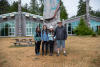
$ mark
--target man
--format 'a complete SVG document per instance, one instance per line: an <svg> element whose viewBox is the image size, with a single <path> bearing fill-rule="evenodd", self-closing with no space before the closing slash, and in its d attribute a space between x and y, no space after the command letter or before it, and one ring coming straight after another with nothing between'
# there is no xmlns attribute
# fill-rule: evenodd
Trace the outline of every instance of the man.
<svg viewBox="0 0 100 67"><path fill-rule="evenodd" d="M60 22L59 20L58 25L55 30L55 33L57 45L57 55L58 57L60 53L60 49L62 45L62 47L64 52L63 55L66 56L65 43L66 38L67 40L67 35L66 28L63 26L61 20Z"/></svg>

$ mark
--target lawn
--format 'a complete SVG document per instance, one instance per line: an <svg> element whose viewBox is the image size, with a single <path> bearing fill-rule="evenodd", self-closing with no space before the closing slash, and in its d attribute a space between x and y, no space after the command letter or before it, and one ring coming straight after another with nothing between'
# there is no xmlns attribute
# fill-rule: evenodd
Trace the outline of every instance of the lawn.
<svg viewBox="0 0 100 67"><path fill-rule="evenodd" d="M100 36L96 37L86 36L81 37L79 36L69 36L67 41L66 42L66 49L68 56L64 57L62 53L61 54L58 58L56 55L56 53L52 56L45 56L39 55L41 56L36 56L34 50L34 46L28 47L10 47L14 44L10 43L12 42L12 38L0 38L0 67L100 67Z"/></svg>

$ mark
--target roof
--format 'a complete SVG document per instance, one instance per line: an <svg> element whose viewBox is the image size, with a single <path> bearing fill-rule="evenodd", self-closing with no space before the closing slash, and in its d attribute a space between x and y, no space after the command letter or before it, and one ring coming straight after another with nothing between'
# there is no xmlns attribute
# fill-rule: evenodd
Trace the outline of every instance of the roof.
<svg viewBox="0 0 100 67"><path fill-rule="evenodd" d="M63 21L65 23L71 23L77 21L79 21L81 17L85 18L85 15L81 15L83 16L79 16L71 18L68 19ZM94 21L100 22L100 17L98 17L90 15L90 20L96 20Z"/></svg>
<svg viewBox="0 0 100 67"><path fill-rule="evenodd" d="M23 12L21 13L27 17L31 17L37 19L35 18L40 18L38 19L43 20L43 17L38 15L33 14L25 12ZM0 18L6 18L6 17L18 15L18 12L14 12L10 13L2 14L1 13Z"/></svg>

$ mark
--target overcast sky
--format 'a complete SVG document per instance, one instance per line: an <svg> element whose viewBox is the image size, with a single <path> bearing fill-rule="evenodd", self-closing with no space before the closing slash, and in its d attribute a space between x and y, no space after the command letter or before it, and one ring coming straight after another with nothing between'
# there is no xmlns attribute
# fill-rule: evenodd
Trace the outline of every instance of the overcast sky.
<svg viewBox="0 0 100 67"><path fill-rule="evenodd" d="M65 6L69 17L73 16L77 14L77 9L79 8L77 8L79 0L61 0L64 2L64 6ZM93 10L99 10L100 12L100 0L90 0L90 6L91 6ZM22 5L24 5L26 3L30 4L30 1L32 0L22 0ZM13 1L19 1L17 0L7 0L11 3L13 3Z"/></svg>

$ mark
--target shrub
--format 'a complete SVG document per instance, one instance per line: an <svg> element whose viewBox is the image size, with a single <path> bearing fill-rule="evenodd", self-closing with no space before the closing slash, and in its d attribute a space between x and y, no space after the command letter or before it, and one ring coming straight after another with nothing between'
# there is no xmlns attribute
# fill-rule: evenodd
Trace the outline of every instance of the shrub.
<svg viewBox="0 0 100 67"><path fill-rule="evenodd" d="M100 28L98 31L98 35L100 35Z"/></svg>
<svg viewBox="0 0 100 67"><path fill-rule="evenodd" d="M96 37L98 35L94 32L92 35L92 37Z"/></svg>
<svg viewBox="0 0 100 67"><path fill-rule="evenodd" d="M86 25L86 23L82 17L80 20L80 21L79 25L74 29L74 33L77 35L92 35L93 33L92 29Z"/></svg>

